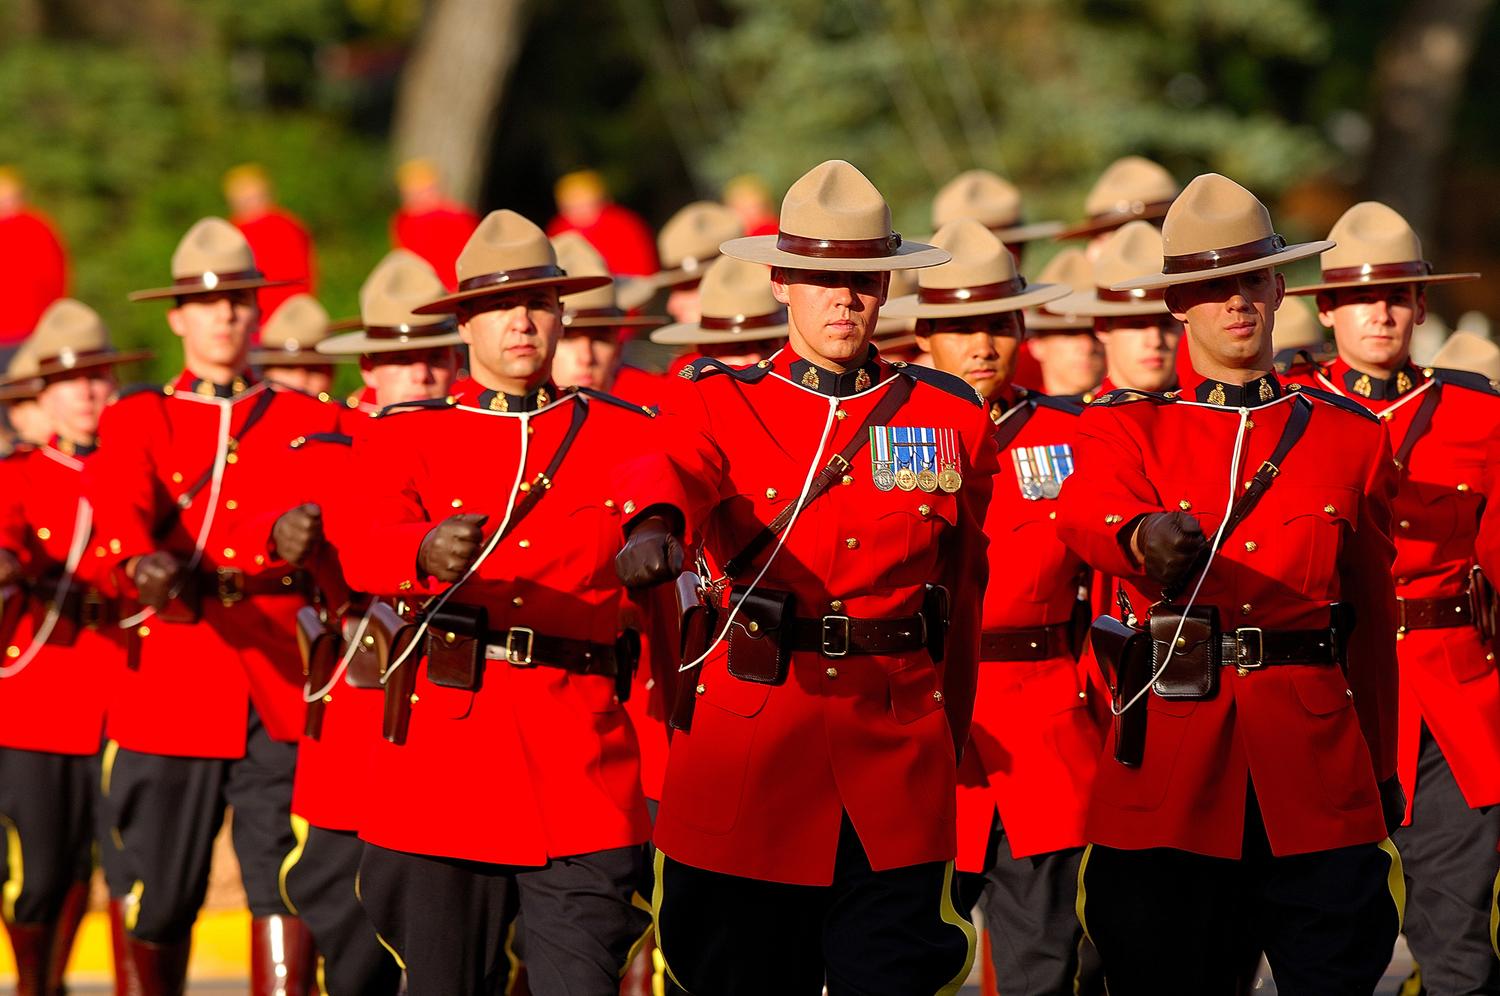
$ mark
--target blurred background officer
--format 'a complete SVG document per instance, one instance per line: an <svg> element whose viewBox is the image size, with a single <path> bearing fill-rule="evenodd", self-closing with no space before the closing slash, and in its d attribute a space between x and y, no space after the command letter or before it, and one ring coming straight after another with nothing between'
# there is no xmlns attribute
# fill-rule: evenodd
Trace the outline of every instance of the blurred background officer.
<svg viewBox="0 0 1500 996"><path fill-rule="evenodd" d="M305 223L276 203L272 182L264 167L254 162L233 167L224 176L223 189L231 220L249 242L257 266L267 279L278 284L260 289L257 294L263 321L269 321L284 301L294 296L316 293L317 277L313 241Z"/></svg>
<svg viewBox="0 0 1500 996"><path fill-rule="evenodd" d="M429 263L449 290L457 285L453 265L478 223L478 217L469 209L451 200L444 191L441 175L435 163L425 159L412 159L401 164L395 175L401 204L391 220L391 247L407 249Z"/></svg>
<svg viewBox="0 0 1500 996"><path fill-rule="evenodd" d="M20 342L33 332L46 305L68 293L69 269L67 252L50 220L26 203L24 180L18 169L0 164L0 365L7 365Z"/></svg>

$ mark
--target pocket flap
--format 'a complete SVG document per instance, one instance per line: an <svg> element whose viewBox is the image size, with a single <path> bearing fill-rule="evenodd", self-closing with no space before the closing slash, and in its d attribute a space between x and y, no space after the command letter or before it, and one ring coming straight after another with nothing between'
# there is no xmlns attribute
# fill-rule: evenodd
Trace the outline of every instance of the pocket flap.
<svg viewBox="0 0 1500 996"><path fill-rule="evenodd" d="M912 722L941 708L943 703L938 669L926 661L917 661L889 673L889 682L892 714L897 721L904 724Z"/></svg>

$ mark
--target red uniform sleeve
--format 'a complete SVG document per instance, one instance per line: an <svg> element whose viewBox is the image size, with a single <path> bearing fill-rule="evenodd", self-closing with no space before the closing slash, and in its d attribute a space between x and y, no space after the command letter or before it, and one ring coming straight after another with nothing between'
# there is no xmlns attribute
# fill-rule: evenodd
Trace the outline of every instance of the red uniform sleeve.
<svg viewBox="0 0 1500 996"><path fill-rule="evenodd" d="M654 436L659 445L644 450L641 456L623 465L622 474L625 490L636 516L654 506L665 505L675 509L683 516L688 547L695 548L700 541L702 527L719 503L726 459L714 439L710 416L701 391L688 384L683 389L674 393L673 412L658 417Z"/></svg>
<svg viewBox="0 0 1500 996"><path fill-rule="evenodd" d="M983 599L988 579L988 537L983 529L998 464L993 428L986 412L977 408L973 426L964 432L968 466L959 495L959 520L944 561L951 566L942 582L950 595L950 622L942 668L945 707L957 750L967 743L976 694Z"/></svg>
<svg viewBox="0 0 1500 996"><path fill-rule="evenodd" d="M1380 444L1368 473L1358 521L1353 534L1339 561L1341 597L1354 604L1356 620L1348 648L1348 680L1378 781L1396 773L1397 733L1398 669L1396 651L1396 606L1393 577L1395 549L1391 536L1392 506L1398 483L1387 435L1381 433Z"/></svg>
<svg viewBox="0 0 1500 996"><path fill-rule="evenodd" d="M1128 552L1129 531L1139 516L1164 511L1160 497L1147 476L1140 447L1119 413L1108 408L1090 407L1080 417L1075 452L1075 470L1064 483L1059 497L1057 526L1060 538L1094 569L1107 575L1138 581L1144 578L1141 567Z"/></svg>
<svg viewBox="0 0 1500 996"><path fill-rule="evenodd" d="M417 555L427 534L446 514L431 515L420 500L418 483L422 460L420 442L407 437L411 422L423 418L421 414L396 416L371 426L355 442L354 463L367 486L363 502L347 504L352 532L374 540L351 544L341 550L345 575L351 587L377 595L429 594L444 585L418 572Z"/></svg>
<svg viewBox="0 0 1500 996"><path fill-rule="evenodd" d="M160 397L145 394L106 408L99 427L99 450L87 461L83 474L83 489L94 510L95 537L114 553L111 566L117 566L157 548L152 532L162 502L167 499L157 483L152 441L157 437L163 417Z"/></svg>
<svg viewBox="0 0 1500 996"><path fill-rule="evenodd" d="M1500 579L1500 436L1494 436L1487 444L1482 474L1485 502L1476 539L1476 557L1480 566L1491 580Z"/></svg>

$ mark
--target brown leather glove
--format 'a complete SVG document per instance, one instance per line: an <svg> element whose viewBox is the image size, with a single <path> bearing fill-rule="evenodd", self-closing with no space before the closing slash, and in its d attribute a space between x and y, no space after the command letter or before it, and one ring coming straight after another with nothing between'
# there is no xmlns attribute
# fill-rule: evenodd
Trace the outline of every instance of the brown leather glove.
<svg viewBox="0 0 1500 996"><path fill-rule="evenodd" d="M457 580L477 556L484 541L482 529L489 516L475 513L463 513L450 516L430 531L422 542L417 559L417 565L421 572L445 583Z"/></svg>
<svg viewBox="0 0 1500 996"><path fill-rule="evenodd" d="M673 580L681 573L684 560L684 550L675 526L666 516L653 514L643 517L632 529L629 536L615 560L617 575L628 588L643 588Z"/></svg>
<svg viewBox="0 0 1500 996"><path fill-rule="evenodd" d="M159 610L166 606L182 578L184 566L174 554L164 551L154 551L140 557L135 566L132 579L137 588L139 601L144 605Z"/></svg>
<svg viewBox="0 0 1500 996"><path fill-rule="evenodd" d="M1208 543L1196 518L1185 512L1163 512L1146 515L1139 523L1132 541L1138 552L1147 576L1165 588L1177 583L1192 567Z"/></svg>
<svg viewBox="0 0 1500 996"><path fill-rule="evenodd" d="M19 582L22 576L20 561L12 551L5 549L0 549L0 588Z"/></svg>
<svg viewBox="0 0 1500 996"><path fill-rule="evenodd" d="M309 503L295 507L284 513L275 521L271 534L276 554L280 559L300 567L322 540L324 535L320 507L316 504Z"/></svg>

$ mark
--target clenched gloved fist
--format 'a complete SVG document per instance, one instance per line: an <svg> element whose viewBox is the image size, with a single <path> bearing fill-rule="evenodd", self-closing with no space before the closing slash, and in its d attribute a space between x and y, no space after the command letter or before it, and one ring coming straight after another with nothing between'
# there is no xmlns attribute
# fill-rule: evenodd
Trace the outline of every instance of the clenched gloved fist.
<svg viewBox="0 0 1500 996"><path fill-rule="evenodd" d="M617 574L628 588L642 588L672 580L681 573L684 560L684 551L675 526L663 515L647 515L635 525L615 561Z"/></svg>
<svg viewBox="0 0 1500 996"><path fill-rule="evenodd" d="M16 555L9 550L0 549L0 588L19 582L21 578L21 565Z"/></svg>
<svg viewBox="0 0 1500 996"><path fill-rule="evenodd" d="M280 516L273 526L271 535L276 554L280 559L300 567L321 541L324 535L320 508L317 504L307 503L291 509Z"/></svg>
<svg viewBox="0 0 1500 996"><path fill-rule="evenodd" d="M167 605L182 578L183 565L174 554L163 551L157 551L142 555L135 565L132 579L137 588L139 601L146 606L159 610Z"/></svg>
<svg viewBox="0 0 1500 996"><path fill-rule="evenodd" d="M1405 818L1407 799L1398 777L1394 775L1378 784L1385 825L1389 835L1402 825Z"/></svg>
<svg viewBox="0 0 1500 996"><path fill-rule="evenodd" d="M1192 567L1207 545L1207 541L1195 517L1185 512L1161 512L1142 517L1132 541L1148 577L1165 588L1177 583Z"/></svg>
<svg viewBox="0 0 1500 996"><path fill-rule="evenodd" d="M460 578L478 554L483 543L482 528L489 516L475 513L464 513L450 516L430 531L424 539L418 553L417 563L420 570L442 582L452 582Z"/></svg>

